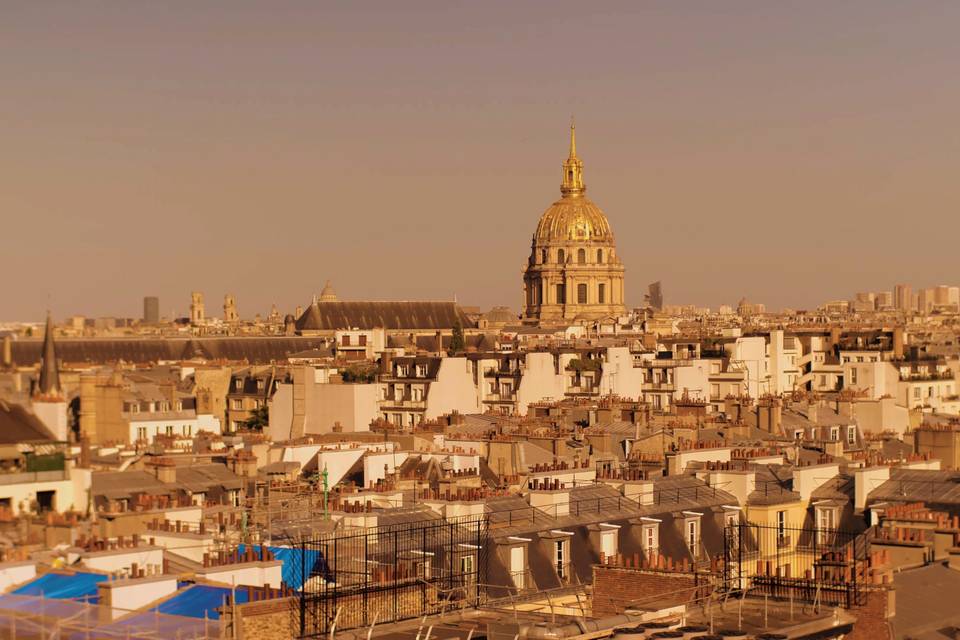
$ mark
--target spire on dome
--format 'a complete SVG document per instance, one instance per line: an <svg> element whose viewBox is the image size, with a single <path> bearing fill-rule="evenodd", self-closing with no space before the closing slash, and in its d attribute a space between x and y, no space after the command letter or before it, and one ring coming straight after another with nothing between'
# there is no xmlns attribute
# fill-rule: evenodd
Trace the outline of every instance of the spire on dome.
<svg viewBox="0 0 960 640"><path fill-rule="evenodd" d="M583 162L576 156L576 144L575 123L571 117L570 134L570 144L569 155L567 159L563 164L563 175L561 187L561 192L564 197L579 197L583 195L586 189L583 179Z"/></svg>
<svg viewBox="0 0 960 640"><path fill-rule="evenodd" d="M575 127L575 123L574 118L575 117L571 116L570 135L570 144L569 159L576 159L576 148Z"/></svg>
<svg viewBox="0 0 960 640"><path fill-rule="evenodd" d="M59 368L57 360L54 339L54 331L52 317L48 310L47 314L40 373L38 388L39 393L43 395L50 395L59 394L61 390L59 375Z"/></svg>

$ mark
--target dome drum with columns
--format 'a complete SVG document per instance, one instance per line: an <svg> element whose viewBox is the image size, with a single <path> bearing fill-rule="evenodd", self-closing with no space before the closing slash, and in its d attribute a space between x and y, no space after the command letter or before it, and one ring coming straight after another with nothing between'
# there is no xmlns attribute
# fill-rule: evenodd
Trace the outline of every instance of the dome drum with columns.
<svg viewBox="0 0 960 640"><path fill-rule="evenodd" d="M532 241L531 254L524 272L524 321L530 323L574 322L618 316L625 312L624 295L624 268L616 253L614 237L608 221L601 209L586 197L582 161L576 154L575 127L571 124L569 158L564 162L560 199L552 204L542 215Z"/></svg>

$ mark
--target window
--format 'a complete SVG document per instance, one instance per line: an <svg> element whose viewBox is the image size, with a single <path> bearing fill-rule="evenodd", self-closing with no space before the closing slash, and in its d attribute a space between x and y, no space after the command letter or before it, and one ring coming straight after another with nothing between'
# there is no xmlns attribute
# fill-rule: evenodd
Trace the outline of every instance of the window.
<svg viewBox="0 0 960 640"><path fill-rule="evenodd" d="M578 251L577 256L577 260L578 264L582 264L581 265L586 263L586 254L585 249L581 248Z"/></svg>
<svg viewBox="0 0 960 640"><path fill-rule="evenodd" d="M175 410L178 411L182 411L183 409L183 405L182 401L177 401L175 404Z"/></svg>
<svg viewBox="0 0 960 640"><path fill-rule="evenodd" d="M173 436L174 434L174 427L171 425L167 425L165 429L165 432L167 436Z"/></svg>
<svg viewBox="0 0 960 640"><path fill-rule="evenodd" d="M856 444L856 438L857 434L855 425L849 425L847 431L847 441L850 446Z"/></svg>
<svg viewBox="0 0 960 640"><path fill-rule="evenodd" d="M786 511L780 510L782 511L777 511L777 534L778 546L782 547L789 545L789 539L786 533Z"/></svg>
<svg viewBox="0 0 960 640"><path fill-rule="evenodd" d="M605 558L611 558L616 556L618 552L618 531L615 529L602 530L600 536L600 543L601 551Z"/></svg>
<svg viewBox="0 0 960 640"><path fill-rule="evenodd" d="M820 375L820 387L825 387L827 384L827 379L826 375Z"/></svg>
<svg viewBox="0 0 960 640"><path fill-rule="evenodd" d="M851 368L850 373L850 380L852 384L856 384L857 382L857 369L855 368Z"/></svg>
<svg viewBox="0 0 960 640"><path fill-rule="evenodd" d="M148 435L147 431L148 431L146 427L137 427L137 441L147 441Z"/></svg>
<svg viewBox="0 0 960 640"><path fill-rule="evenodd" d="M658 553L658 526L655 524L643 524L642 543L644 553L648 555Z"/></svg>
<svg viewBox="0 0 960 640"><path fill-rule="evenodd" d="M840 439L839 434L839 427L834 426L836 427L831 427L830 432L830 439L833 441L837 441Z"/></svg>
<svg viewBox="0 0 960 640"><path fill-rule="evenodd" d="M475 580L474 557L473 555L466 555L460 557L460 567L461 577L464 584L472 584Z"/></svg>
<svg viewBox="0 0 960 640"><path fill-rule="evenodd" d="M56 490L48 490L46 491L37 491L36 494L37 510L41 512L55 511L55 506Z"/></svg>
<svg viewBox="0 0 960 640"><path fill-rule="evenodd" d="M242 410L243 407L241 399L233 399L231 405L232 403L232 409L235 410Z"/></svg>
<svg viewBox="0 0 960 640"><path fill-rule="evenodd" d="M541 262L544 263L548 263L549 259L548 258L548 252L546 249L542 249L541 252Z"/></svg>
<svg viewBox="0 0 960 640"><path fill-rule="evenodd" d="M256 384L258 392L259 391L263 391L264 389L265 381L262 379L257 379Z"/></svg>
<svg viewBox="0 0 960 640"><path fill-rule="evenodd" d="M344 346L350 346L351 344L351 337L348 335L343 335L341 339L341 345Z"/></svg>
<svg viewBox="0 0 960 640"><path fill-rule="evenodd" d="M603 263L603 253L602 249L598 249L597 252L597 263Z"/></svg>
<svg viewBox="0 0 960 640"><path fill-rule="evenodd" d="M367 342L367 336L362 334L358 336L359 347L360 346L366 346Z"/></svg>
<svg viewBox="0 0 960 640"><path fill-rule="evenodd" d="M414 564L417 577L423 579L429 579L431 576L431 565L429 560L423 560L425 561L415 562Z"/></svg>
<svg viewBox="0 0 960 640"><path fill-rule="evenodd" d="M711 383L711 399L720 399L720 387L719 383Z"/></svg>
<svg viewBox="0 0 960 640"><path fill-rule="evenodd" d="M562 264L565 263L565 253L563 249L559 249L558 252L558 263Z"/></svg>
<svg viewBox="0 0 960 640"><path fill-rule="evenodd" d="M556 290L557 304L566 304L565 293L565 284L556 284Z"/></svg>
<svg viewBox="0 0 960 640"><path fill-rule="evenodd" d="M578 304L587 304L587 285L583 283L577 285L577 300Z"/></svg>
<svg viewBox="0 0 960 640"><path fill-rule="evenodd" d="M557 571L558 577L562 580L566 579L568 571L567 570L568 561L567 557L568 553L568 540L557 540L555 543L554 555L555 565Z"/></svg>
<svg viewBox="0 0 960 640"><path fill-rule="evenodd" d="M598 304L605 304L605 284L601 282L598 286Z"/></svg>
<svg viewBox="0 0 960 640"><path fill-rule="evenodd" d="M525 547L518 545L510 548L510 570L515 586L519 589L525 588L525 578L526 570Z"/></svg>
<svg viewBox="0 0 960 640"><path fill-rule="evenodd" d="M693 556L697 558L699 546L699 519L688 519L685 524L687 546Z"/></svg>
<svg viewBox="0 0 960 640"><path fill-rule="evenodd" d="M915 399L919 399L921 396L921 391L920 387L914 387L913 391L914 393L913 394Z"/></svg>
<svg viewBox="0 0 960 640"><path fill-rule="evenodd" d="M734 510L726 510L724 514L724 522L727 538L732 546L736 546L739 542L739 525L740 523L739 512Z"/></svg>
<svg viewBox="0 0 960 640"><path fill-rule="evenodd" d="M239 391L243 389L243 380L241 379L236 379L234 383L235 388L238 392Z"/></svg>
<svg viewBox="0 0 960 640"><path fill-rule="evenodd" d="M832 539L833 534L836 527L836 510L831 507L821 507L816 509L817 521L817 539L819 544L830 544Z"/></svg>
<svg viewBox="0 0 960 640"><path fill-rule="evenodd" d="M183 435L187 436L191 436L192 434L192 426L190 425L183 425L182 430L183 431Z"/></svg>

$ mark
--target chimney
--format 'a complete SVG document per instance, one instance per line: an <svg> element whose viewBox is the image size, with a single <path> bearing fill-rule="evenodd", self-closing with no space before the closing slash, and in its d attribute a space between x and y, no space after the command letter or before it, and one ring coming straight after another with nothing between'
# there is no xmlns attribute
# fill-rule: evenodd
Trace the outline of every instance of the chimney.
<svg viewBox="0 0 960 640"><path fill-rule="evenodd" d="M758 403L758 428L772 434L781 435L782 415L782 406L780 398L771 396L765 398Z"/></svg>
<svg viewBox="0 0 960 640"><path fill-rule="evenodd" d="M381 353L380 364L380 375L390 375L392 367L392 351L386 350Z"/></svg>
<svg viewBox="0 0 960 640"><path fill-rule="evenodd" d="M12 353L12 339L10 335L5 335L3 339L2 352L2 364L4 368L11 368L13 364Z"/></svg>
<svg viewBox="0 0 960 640"><path fill-rule="evenodd" d="M903 359L904 355L905 332L903 326L895 326L893 333L893 354L895 359Z"/></svg>
<svg viewBox="0 0 960 640"><path fill-rule="evenodd" d="M152 468L155 476L160 482L167 483L174 483L176 480L176 466L173 460L161 457L147 464Z"/></svg>

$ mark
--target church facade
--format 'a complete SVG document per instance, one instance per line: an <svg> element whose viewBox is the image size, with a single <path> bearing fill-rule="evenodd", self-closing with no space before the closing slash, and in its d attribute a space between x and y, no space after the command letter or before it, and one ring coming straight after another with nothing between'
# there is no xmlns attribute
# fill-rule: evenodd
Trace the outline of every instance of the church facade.
<svg viewBox="0 0 960 640"><path fill-rule="evenodd" d="M532 240L530 256L524 270L524 323L533 324L572 323L614 317L625 313L624 292L624 267L617 256L614 237L610 224L602 210L587 197L583 174L583 161L577 156L575 128L571 123L569 157L564 161L560 198L542 214Z"/></svg>

